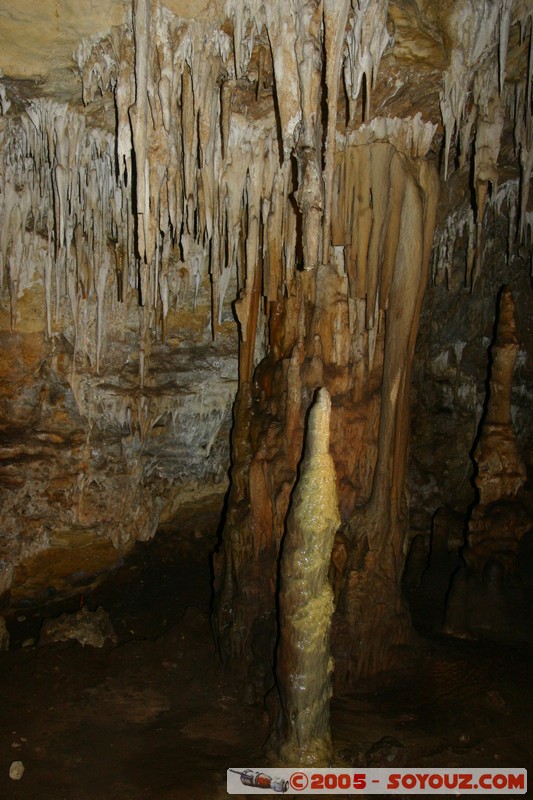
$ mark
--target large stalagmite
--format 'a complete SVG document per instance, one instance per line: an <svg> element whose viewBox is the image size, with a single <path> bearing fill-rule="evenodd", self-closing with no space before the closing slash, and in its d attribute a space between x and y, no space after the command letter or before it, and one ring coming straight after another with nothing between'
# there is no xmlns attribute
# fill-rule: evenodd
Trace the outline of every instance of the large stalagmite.
<svg viewBox="0 0 533 800"><path fill-rule="evenodd" d="M305 452L287 521L287 529L282 545L279 604L280 610L280 638L277 654L276 677L282 705L281 760L288 765L329 763L332 748L329 721L329 702L332 690L331 674L333 667L330 650L330 632L333 609L333 593L328 580L328 575L335 534L340 523L337 494L335 468L329 450L329 434L331 403L327 389L320 389L309 416Z"/></svg>
<svg viewBox="0 0 533 800"><path fill-rule="evenodd" d="M85 26L63 60L64 71L75 65L79 84L60 95L30 82L29 66L19 76L6 48L0 54L0 275L4 428L2 469L0 588L16 593L56 585L55 564L63 563L62 589L73 592L80 572L90 580L137 540L154 534L160 515L174 514L184 497L224 487L229 458L226 439L235 394L230 490L221 547L215 557L215 625L222 655L241 664L254 686L270 685L275 641L278 557L303 444L306 414L317 388L325 386L331 397L331 443L342 527L334 563L336 603L332 637L339 683L392 666L411 629L401 598L400 581L408 535L408 500L405 489L411 368L435 225L434 283L449 283L462 245L466 285L475 288L482 269L487 228L502 207L509 218L508 258L518 245L528 247L532 218L528 203L532 158L531 7L525 0L493 0L473 5L463 0L436 4L418 0L230 0L196 5L187 0L115 1L111 29ZM66 40L78 29L69 16ZM125 514L114 500L128 497ZM501 160L506 174L498 187Z"/></svg>
<svg viewBox="0 0 533 800"><path fill-rule="evenodd" d="M475 480L479 495L477 509L498 501L515 497L526 479L526 469L522 458L518 450L512 424L511 411L511 395L513 378L519 347L519 343L516 334L515 305L512 293L508 287L503 287L499 300L499 306L496 338L491 350L491 366L487 410L479 440L474 455L478 470ZM469 551L474 550L479 542L471 523L469 537Z"/></svg>
<svg viewBox="0 0 533 800"><path fill-rule="evenodd" d="M422 296L428 269L438 193L436 170L423 158L427 125L410 120L388 131L386 123L374 125L337 151L333 219L335 253L342 249L342 261L320 266L311 276L306 272L294 275L287 299L279 298L270 320L271 351L257 371L253 387L241 386L240 397L253 392L234 432L234 477L226 526L224 561L218 560L224 571L218 594L217 616L223 647L245 659L255 639L274 642L274 589L278 550L303 439L304 420L310 397L319 385L325 385L332 396L332 451L339 479L339 499L349 552L342 577L333 639L338 679L343 682L395 663L394 649L409 640L409 622L398 593L406 528L403 488L407 457L409 378ZM261 446L255 449L254 401L264 412Z"/></svg>

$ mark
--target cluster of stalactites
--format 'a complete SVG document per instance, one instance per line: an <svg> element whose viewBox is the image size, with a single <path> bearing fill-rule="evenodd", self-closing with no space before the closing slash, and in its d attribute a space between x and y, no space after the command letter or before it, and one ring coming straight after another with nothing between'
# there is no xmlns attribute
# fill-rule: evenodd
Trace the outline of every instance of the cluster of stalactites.
<svg viewBox="0 0 533 800"><path fill-rule="evenodd" d="M263 263L263 285L266 298L275 299L279 285L290 278L295 267L296 221L287 199L291 188L291 166L281 162L273 101L260 119L245 113L233 100L238 88L230 37L218 28L194 21L186 23L149 0L137 0L133 7L132 25L79 48L76 57L83 83L83 97L89 103L98 92L114 91L117 123L116 144L119 184L126 185L135 178L136 219L130 220L136 234L135 251L141 296L147 305L160 303L163 319L168 312L175 286L183 279L194 284L196 298L200 282L209 266L213 291L213 329L221 323L225 295L232 276L236 281L240 296L236 307L243 339L247 337L249 308L258 263Z"/></svg>
<svg viewBox="0 0 533 800"><path fill-rule="evenodd" d="M303 266L309 270L328 257L334 162L336 105L341 72L353 106L366 79L368 98L387 39L385 2L315 2L261 3L248 0L230 0L226 10L234 25L233 38L210 23L180 20L155 0L134 0L130 22L102 37L81 43L74 55L81 76L84 103L90 104L98 94L113 93L117 125L114 135L85 125L85 116L51 100L31 102L19 121L10 118L4 157L2 272L8 274L14 325L21 291L20 264L30 255L44 277L47 333L51 336L63 293L69 300L76 329L84 300L97 297L96 368L100 360L105 292L114 292L119 301L135 296L147 310L148 327L157 328L179 296L181 284L194 287L195 302L202 279L209 268L213 295L213 329L221 323L225 294L233 276L239 296L235 307L243 340L255 335L249 309L259 288L266 300L275 300L281 288L291 283L297 264L298 220L288 195L295 190L303 221ZM268 33L275 87L264 90L250 65L256 36ZM321 91L325 78L329 111L324 174L322 168ZM300 170L295 183L290 155L296 154ZM261 113L248 113L261 94Z"/></svg>
<svg viewBox="0 0 533 800"><path fill-rule="evenodd" d="M303 237L303 268L311 269L330 260L330 235L338 93L342 74L349 102L349 116L353 117L364 84L367 115L371 93L381 58L390 38L386 26L388 1L364 0L291 0L281 3L270 3L263 0L226 0L226 13L233 23L234 62L233 66L236 79L246 76L256 37L265 34L270 44L282 141L281 154L285 161L296 151L299 163L298 200L302 215ZM323 120L319 111L323 83L326 87L327 117L325 153L321 153Z"/></svg>
<svg viewBox="0 0 533 800"><path fill-rule="evenodd" d="M62 295L69 297L74 324L77 328L83 301L95 295L97 304L97 333L96 358L98 362L102 331L103 302L109 272L122 270L122 252L132 251L131 228L127 226L129 195L116 179L114 167L114 137L102 130L86 128L83 116L52 100L31 101L21 118L7 118L5 127L2 169L2 221L0 256L2 277L7 276L13 328L17 319L17 301L31 278L27 270L35 269L41 271L44 288L46 324L48 335L52 334L53 318L59 311Z"/></svg>
<svg viewBox="0 0 533 800"><path fill-rule="evenodd" d="M506 116L513 122L516 154L520 164L520 192L517 199L519 214L518 238L521 242L526 235L529 188L533 164L532 101L533 41L532 28L533 10L529 4L508 0L484 0L475 4L461 0L454 8L447 21L450 39L453 43L440 97L440 104L445 134L444 157L444 179L450 173L450 153L455 144L456 161L462 168L471 156L473 160L473 180L476 202L468 214L468 251L465 283L471 287L475 282L482 262L482 238L484 211L488 200L498 189L498 160ZM529 48L525 69L521 80L505 81L510 30L513 23L519 24L520 46ZM462 215L458 222L457 238L461 235L466 223Z"/></svg>
<svg viewBox="0 0 533 800"><path fill-rule="evenodd" d="M11 117L4 152L2 272L8 274L14 322L21 285L20 265L29 248L41 267L46 289L47 331L51 334L61 291L68 294L76 326L82 300L95 295L98 309L97 364L100 357L104 296L115 282L115 295L122 301L132 288L146 310L148 327L157 331L185 287L192 287L195 301L202 281L209 270L213 296L213 330L222 322L226 292L233 278L238 293L236 308L242 340L255 336L253 307L259 290L267 301L290 285L297 265L308 269L334 261L339 242L332 211L340 194L335 154L346 146L386 141L413 158L425 156L436 128L417 117L413 120L369 119L369 101L381 58L389 40L386 21L388 3L374 0L290 0L273 4L260 0L226 0L226 14L233 24L233 36L212 23L180 20L155 0L134 0L130 22L104 36L81 44L75 55L82 81L84 102L90 104L97 94L113 93L116 115L115 134L85 128L84 116L50 100L31 103L17 126ZM527 221L527 193L533 160L531 112L531 78L504 91L507 43L514 11L510 0L484 1L469 13L470 4L459 2L452 16L454 44L440 102L446 130L446 156L458 136L460 158L466 158L472 130L477 130L475 175L478 197L473 252L478 242L486 187L497 182L496 168L505 107L513 90L516 146L522 169L519 230L523 236ZM350 141L341 141L335 124L340 83L345 86L352 119L358 98L365 97L365 124L352 132ZM263 86L259 50L270 49L274 87ZM531 12L522 14L522 38L531 42ZM290 198L297 200L303 233ZM297 263L298 237L302 243L302 263ZM47 247L37 244L45 233ZM492 57L499 42L499 60Z"/></svg>
<svg viewBox="0 0 533 800"><path fill-rule="evenodd" d="M452 211L436 231L432 257L432 280L435 285L452 286L455 269L460 259L463 261L465 277L464 282L467 287L473 287L476 250L478 242L478 225L471 205L467 198L463 203ZM485 216L489 212L504 221L507 229L505 257L508 265L516 250L516 242L520 240L518 213L520 202L521 183L518 178L501 182L487 199ZM533 214L525 213L525 237L533 228Z"/></svg>

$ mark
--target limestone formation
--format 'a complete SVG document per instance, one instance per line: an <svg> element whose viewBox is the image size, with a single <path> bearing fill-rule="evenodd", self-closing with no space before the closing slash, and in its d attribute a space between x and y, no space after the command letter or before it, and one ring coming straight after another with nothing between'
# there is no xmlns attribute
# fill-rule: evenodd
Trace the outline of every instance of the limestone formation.
<svg viewBox="0 0 533 800"><path fill-rule="evenodd" d="M519 345L517 340L513 297L509 287L504 287L500 295L496 337L491 350L491 367L487 409L478 443L474 453L477 470L475 481L478 492L478 499L468 523L468 545L465 551L465 558L469 566L481 573L490 559L500 560L505 568L512 571L521 535L525 532L523 524L518 526L513 518L507 525L504 520L506 502L511 506L526 478L525 464L518 449L511 417L511 392L514 372Z"/></svg>
<svg viewBox="0 0 533 800"><path fill-rule="evenodd" d="M463 554L466 566L455 573L448 599L446 626L448 632L458 635L473 635L484 633L491 635L506 635L515 628L519 629L523 626L524 604L518 574L518 551L521 539L533 526L533 520L517 499L518 492L526 480L526 468L518 449L511 419L511 390L519 343L516 335L515 306L512 294L508 287L503 287L500 296L495 340L492 346L487 408L474 456L477 468L475 479L478 497L468 521L467 542Z"/></svg>
<svg viewBox="0 0 533 800"><path fill-rule="evenodd" d="M496 338L491 351L491 371L489 385L487 410L478 444L474 453L474 458L477 465L477 472L475 480L479 495L476 510L499 501L514 498L526 479L525 466L517 448L511 417L511 393L513 377L519 345L516 335L513 296L508 287L504 287L500 297ZM477 539L470 525L469 550L475 549Z"/></svg>
<svg viewBox="0 0 533 800"><path fill-rule="evenodd" d="M72 0L56 20L53 2L15 9L0 0L0 23L9 41L25 38L18 58L11 45L0 48L0 239L1 421L0 591L6 604L75 593L92 584L138 539L146 539L191 496L224 492L231 463L231 485L221 547L215 558L215 625L221 653L241 666L255 685L272 684L279 551L304 438L306 415L318 387L331 395L331 442L342 526L342 557L334 560L337 605L331 638L339 684L396 665L411 629L399 588L410 528L406 488L411 374L423 297L430 268L434 290L459 283L476 294L501 261L515 274L531 252L530 178L533 166L531 53L533 12L529 0L431 3L424 0L218 0L119 0L91 3L91 15ZM27 30L38 10L42 14L43 60L32 50ZM228 437L234 410L230 460ZM449 345L460 358L461 342Z"/></svg>
<svg viewBox="0 0 533 800"><path fill-rule="evenodd" d="M310 412L304 454L287 521L287 529L282 545L279 599L280 611L280 638L276 661L276 677L282 705L282 738L280 752L282 761L289 765L330 763L332 748L329 720L329 702L332 691L331 675L333 667L330 648L330 633L333 610L333 593L327 578L335 534L340 523L335 470L329 451L329 434L331 403L327 390L320 389Z"/></svg>

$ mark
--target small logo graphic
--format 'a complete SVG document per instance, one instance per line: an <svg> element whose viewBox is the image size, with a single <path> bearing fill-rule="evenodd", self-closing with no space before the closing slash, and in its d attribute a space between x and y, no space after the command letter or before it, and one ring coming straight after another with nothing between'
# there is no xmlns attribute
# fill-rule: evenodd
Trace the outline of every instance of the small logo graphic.
<svg viewBox="0 0 533 800"><path fill-rule="evenodd" d="M290 780L290 784L291 788L295 791L302 791L306 789L309 783L309 779L307 775L303 772L296 772L291 775Z"/></svg>
<svg viewBox="0 0 533 800"><path fill-rule="evenodd" d="M269 775L249 769L241 770L229 769L229 772L238 774L243 785L267 790L275 792L283 793L287 792L289 785L289 781L283 778L277 777L270 777Z"/></svg>

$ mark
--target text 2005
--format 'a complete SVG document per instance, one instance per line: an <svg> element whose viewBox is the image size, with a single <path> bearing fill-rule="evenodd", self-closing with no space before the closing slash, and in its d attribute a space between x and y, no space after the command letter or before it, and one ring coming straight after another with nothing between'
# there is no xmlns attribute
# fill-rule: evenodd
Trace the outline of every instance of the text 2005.
<svg viewBox="0 0 533 800"><path fill-rule="evenodd" d="M311 788L317 790L351 789L362 790L366 788L367 783L365 774L353 774L343 773L339 774L331 773L323 773L321 774L313 774L310 778L310 784Z"/></svg>

